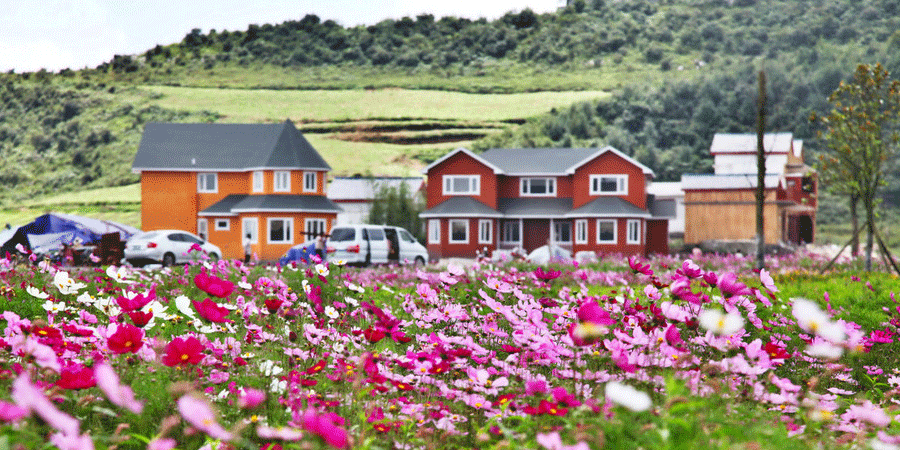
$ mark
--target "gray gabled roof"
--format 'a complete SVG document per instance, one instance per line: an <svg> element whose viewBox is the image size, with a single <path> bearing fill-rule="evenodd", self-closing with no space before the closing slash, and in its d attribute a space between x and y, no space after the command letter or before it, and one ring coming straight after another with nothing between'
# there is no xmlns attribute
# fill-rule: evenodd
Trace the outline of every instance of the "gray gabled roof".
<svg viewBox="0 0 900 450"><path fill-rule="evenodd" d="M491 149L479 155L482 159L499 168L507 175L522 176L544 175L549 176L564 176L574 174L576 169L605 153L610 152L618 156L641 169L644 174L654 176L651 169L611 146L607 146L603 148L519 148Z"/></svg>
<svg viewBox="0 0 900 450"><path fill-rule="evenodd" d="M276 212L292 213L296 212L313 213L341 213L343 209L324 196L308 195L274 194L261 195L231 194L209 207L198 213L199 216L217 216L236 215L240 213Z"/></svg>
<svg viewBox="0 0 900 450"><path fill-rule="evenodd" d="M648 196L648 209L653 219L673 219L677 217L676 202L673 198L663 199L655 198L652 196Z"/></svg>
<svg viewBox="0 0 900 450"><path fill-rule="evenodd" d="M170 171L212 171L221 172L269 169L288 169L331 170L330 166L294 126L292 122L286 121L279 124L163 123L150 123L146 125L132 168L134 172L153 170Z"/></svg>
<svg viewBox="0 0 900 450"><path fill-rule="evenodd" d="M572 202L571 198L502 198L498 200L498 210L507 218L559 218L572 210Z"/></svg>
<svg viewBox="0 0 900 450"><path fill-rule="evenodd" d="M459 196L450 198L432 208L425 211L420 214L421 218L440 217L504 217L501 213L491 208L487 205L470 197Z"/></svg>
<svg viewBox="0 0 900 450"><path fill-rule="evenodd" d="M574 218L583 217L625 217L650 218L651 214L620 198L616 197L600 197L566 214L566 217Z"/></svg>

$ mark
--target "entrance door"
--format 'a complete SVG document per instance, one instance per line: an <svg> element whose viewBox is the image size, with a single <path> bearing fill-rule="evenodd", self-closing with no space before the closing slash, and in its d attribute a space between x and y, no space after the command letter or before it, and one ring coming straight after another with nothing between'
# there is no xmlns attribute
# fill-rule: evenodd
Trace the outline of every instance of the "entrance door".
<svg viewBox="0 0 900 450"><path fill-rule="evenodd" d="M525 251L529 253L538 248L547 244L550 237L549 219L525 219L523 222L523 241L522 245Z"/></svg>

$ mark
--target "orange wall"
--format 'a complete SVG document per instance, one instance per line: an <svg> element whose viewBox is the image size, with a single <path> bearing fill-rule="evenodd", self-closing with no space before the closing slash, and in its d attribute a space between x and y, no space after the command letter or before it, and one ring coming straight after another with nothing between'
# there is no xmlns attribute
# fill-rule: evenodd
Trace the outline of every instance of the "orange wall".
<svg viewBox="0 0 900 450"><path fill-rule="evenodd" d="M252 245L254 253L262 260L274 261L284 255L290 247L312 239L304 235L305 219L310 218L320 218L326 220L326 229L329 230L333 227L336 215L332 214L263 213L248 213L233 217L206 217L209 222L209 228L210 232L209 241L221 248L225 258L243 258L243 241L242 230L243 218L258 218L258 242ZM293 218L292 242L283 244L268 242L268 218ZM230 219L230 230L215 231L215 222L219 219Z"/></svg>
<svg viewBox="0 0 900 450"><path fill-rule="evenodd" d="M480 175L480 195L472 197L493 208L497 209L497 177L491 169L467 155L460 152L437 165L428 171L427 198L427 208L432 208L451 197L443 195L443 175Z"/></svg>
<svg viewBox="0 0 900 450"><path fill-rule="evenodd" d="M153 172L143 171L141 175L141 228L145 231L164 229L178 229L196 232L196 217L198 197L196 175L188 172Z"/></svg>
<svg viewBox="0 0 900 450"><path fill-rule="evenodd" d="M628 191L626 195L618 196L641 209L646 209L646 178L640 168L611 152L606 152L578 168L573 177L572 197L573 201L573 210L601 196L595 195L590 195L590 176L602 174L624 174L628 176Z"/></svg>

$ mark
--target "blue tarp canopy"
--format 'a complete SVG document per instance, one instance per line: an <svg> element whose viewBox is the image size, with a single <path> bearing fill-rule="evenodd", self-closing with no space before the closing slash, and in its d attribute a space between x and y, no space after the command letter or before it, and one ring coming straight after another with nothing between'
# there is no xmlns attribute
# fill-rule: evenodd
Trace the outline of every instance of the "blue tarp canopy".
<svg viewBox="0 0 900 450"><path fill-rule="evenodd" d="M279 263L283 266L293 262L308 264L311 260L311 255L315 253L315 241L308 241L290 248L286 254L280 258Z"/></svg>
<svg viewBox="0 0 900 450"><path fill-rule="evenodd" d="M126 225L114 222L61 213L49 213L38 217L30 223L20 227L9 237L5 237L5 242L0 242L0 256L10 253L16 253L16 244L22 244L25 248L37 253L45 253L62 248L63 244L71 244L79 241L85 245L95 245L99 243L103 235L118 232L121 240L126 240L134 234L140 233L139 229Z"/></svg>

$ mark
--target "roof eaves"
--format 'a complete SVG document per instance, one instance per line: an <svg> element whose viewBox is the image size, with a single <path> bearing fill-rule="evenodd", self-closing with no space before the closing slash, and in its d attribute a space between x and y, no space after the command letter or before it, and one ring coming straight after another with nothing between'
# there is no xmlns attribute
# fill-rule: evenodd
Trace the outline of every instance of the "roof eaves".
<svg viewBox="0 0 900 450"><path fill-rule="evenodd" d="M469 156L493 170L494 174L504 174L503 170L469 150L463 147L459 147L433 162L422 170L422 173L426 175L434 167L460 152L461 152Z"/></svg>
<svg viewBox="0 0 900 450"><path fill-rule="evenodd" d="M602 148L565 170L567 175L573 175L577 169L590 161L603 154L610 151L641 169L644 174L655 178L654 172L648 167L642 164L633 158L610 146L607 146Z"/></svg>

